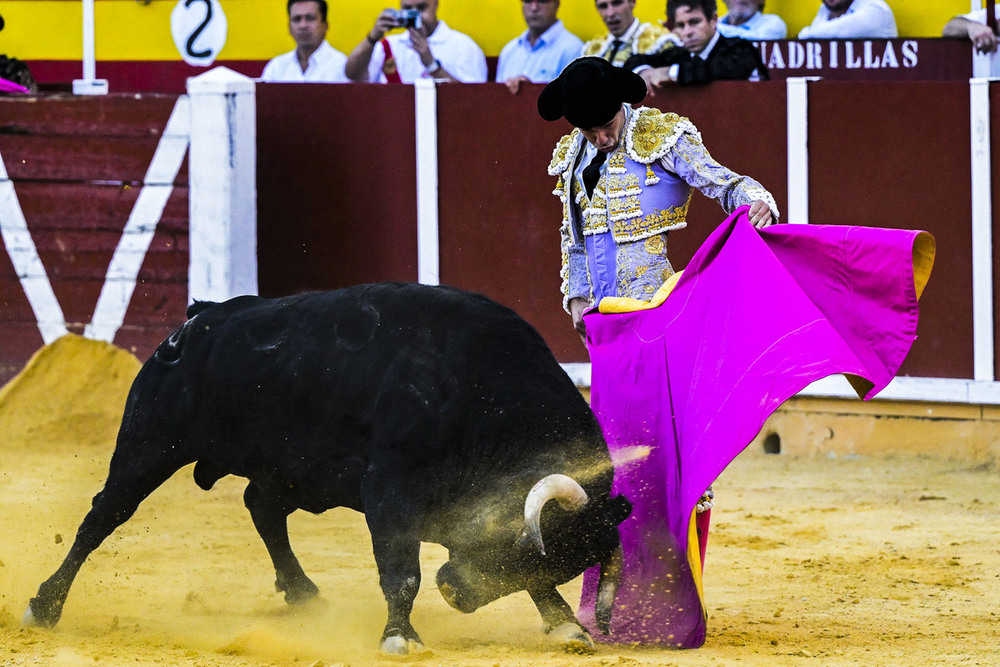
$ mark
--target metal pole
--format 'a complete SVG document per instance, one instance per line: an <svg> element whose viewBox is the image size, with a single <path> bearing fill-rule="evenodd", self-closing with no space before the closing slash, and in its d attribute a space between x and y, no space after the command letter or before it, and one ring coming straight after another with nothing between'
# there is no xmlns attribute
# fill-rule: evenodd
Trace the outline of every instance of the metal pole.
<svg viewBox="0 0 1000 667"><path fill-rule="evenodd" d="M83 70L83 78L73 82L73 94L89 95L96 94L107 94L108 90L107 80L96 80L95 16L94 0L83 0L82 4L83 12L82 26L83 30L83 52L82 56Z"/></svg>
<svg viewBox="0 0 1000 667"><path fill-rule="evenodd" d="M95 34L94 9L94 0L83 0L83 79L86 81L93 81L96 77Z"/></svg>

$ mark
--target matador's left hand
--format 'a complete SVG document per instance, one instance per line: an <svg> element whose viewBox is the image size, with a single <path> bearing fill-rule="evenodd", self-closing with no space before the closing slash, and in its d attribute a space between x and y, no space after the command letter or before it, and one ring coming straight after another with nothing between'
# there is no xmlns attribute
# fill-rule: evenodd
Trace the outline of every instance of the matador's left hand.
<svg viewBox="0 0 1000 667"><path fill-rule="evenodd" d="M751 206L749 212L749 221L755 228L760 229L772 225L775 221L772 216L771 210L767 203L762 200L756 200Z"/></svg>

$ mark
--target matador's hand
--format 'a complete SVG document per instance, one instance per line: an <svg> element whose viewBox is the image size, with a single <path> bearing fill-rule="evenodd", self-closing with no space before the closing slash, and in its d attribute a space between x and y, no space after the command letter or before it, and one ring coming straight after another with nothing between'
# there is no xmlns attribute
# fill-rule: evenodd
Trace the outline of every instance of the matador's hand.
<svg viewBox="0 0 1000 667"><path fill-rule="evenodd" d="M760 229L771 225L775 223L770 208L767 203L762 200L757 200L750 206L749 217L749 221L753 224L755 228Z"/></svg>
<svg viewBox="0 0 1000 667"><path fill-rule="evenodd" d="M586 342L586 330L583 318L583 312L590 306L590 302L586 299L579 297L575 297L569 301L570 312L574 327L585 344Z"/></svg>

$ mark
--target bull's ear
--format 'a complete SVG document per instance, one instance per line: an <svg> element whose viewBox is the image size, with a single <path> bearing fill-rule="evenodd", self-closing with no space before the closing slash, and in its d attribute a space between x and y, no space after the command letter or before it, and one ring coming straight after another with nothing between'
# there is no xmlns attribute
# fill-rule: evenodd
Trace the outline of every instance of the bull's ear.
<svg viewBox="0 0 1000 667"><path fill-rule="evenodd" d="M625 497L620 495L610 499L610 515L613 525L618 525L628 517L632 510L632 503Z"/></svg>

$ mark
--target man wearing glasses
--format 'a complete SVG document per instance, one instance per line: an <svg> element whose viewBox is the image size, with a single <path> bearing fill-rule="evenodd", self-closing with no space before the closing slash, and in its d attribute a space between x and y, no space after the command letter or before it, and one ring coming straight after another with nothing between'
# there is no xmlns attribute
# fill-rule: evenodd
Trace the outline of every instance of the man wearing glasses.
<svg viewBox="0 0 1000 667"><path fill-rule="evenodd" d="M451 29L444 21L437 18L438 0L400 0L400 11L389 8L379 14L372 29L349 55L345 69L347 75L352 81L380 83L411 83L422 78L432 78L439 81L456 81L470 83L481 83L487 81L487 64L483 51L469 36ZM386 35L395 28L405 28L405 32Z"/></svg>

